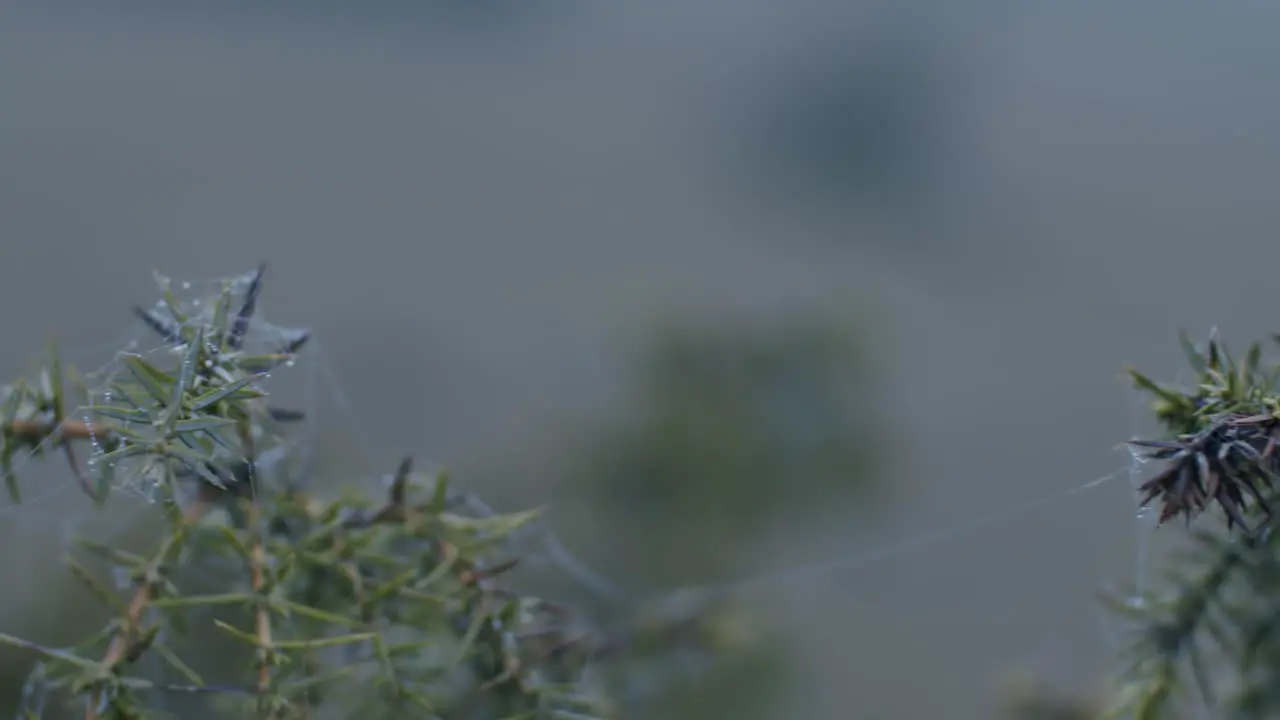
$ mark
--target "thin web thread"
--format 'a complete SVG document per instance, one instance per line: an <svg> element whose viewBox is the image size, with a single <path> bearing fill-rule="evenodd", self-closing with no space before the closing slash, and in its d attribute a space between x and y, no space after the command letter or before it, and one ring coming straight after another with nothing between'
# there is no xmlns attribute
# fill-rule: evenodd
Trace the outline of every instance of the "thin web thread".
<svg viewBox="0 0 1280 720"><path fill-rule="evenodd" d="M796 584L837 574L861 571L884 562L927 549L939 543L961 537L995 526L1017 521L1066 499L1092 491L1125 474L1129 468L1121 467L1104 475L1079 485L1020 503L966 522L872 548L865 551L806 565L798 568L761 575L724 586L730 592L749 592Z"/></svg>
<svg viewBox="0 0 1280 720"><path fill-rule="evenodd" d="M1067 499L1094 490L1123 475L1128 475L1132 483L1140 481L1142 457L1131 455L1130 462L1125 466L1082 484L1029 500L959 524L870 548L864 551L778 572L767 572L744 580L716 586L712 589L733 593L756 591L844 573L857 572L890 560L925 550L942 542L974 533L993 526L1013 522ZM628 597L617 585L571 552L553 531L543 523L537 523L511 539L516 542L536 537L544 559L597 596L615 602L625 602ZM307 353L315 364L315 373L308 376L308 381L320 380L348 423L362 454L367 455L373 448L366 424L359 421L356 409L329 362L322 340L316 338L311 341ZM469 508L484 515L492 515L496 512L473 494L461 496ZM1139 527L1139 568L1145 568L1145 554L1151 530Z"/></svg>
<svg viewBox="0 0 1280 720"><path fill-rule="evenodd" d="M872 548L862 552L776 573L769 573L723 586L727 590L747 591L840 573L858 571L892 559L923 550L944 541L976 532L993 525L1014 521L1058 502L1098 487L1126 473L1133 484L1140 482L1143 459L1134 453L1127 466L1075 487L1030 500L964 523ZM549 560L597 594L612 600L621 600L626 596L617 586L574 555L553 532L542 526L538 532ZM315 362L315 374L308 376L309 390L315 390L315 377L322 377L333 399L350 419L356 410L336 377L319 342L313 341L315 345L309 352ZM29 510L28 504L39 504L76 486L71 481L44 490L26 499L21 505L0 510L0 516ZM1146 546L1150 534L1139 528L1138 544L1139 590L1145 587ZM361 422L353 422L353 431L357 433L357 444L366 452L371 441ZM467 496L468 503L485 514L494 514L493 510L474 496ZM15 473L31 460L35 453L30 453L13 465ZM46 450L60 438L56 433L41 443L41 449ZM204 281L199 283L184 283L184 287L219 284L223 281ZM146 355L166 350L162 345L138 354ZM112 365L108 363L90 375L102 375ZM275 327L260 319L259 326ZM141 504L137 512L145 511L146 505ZM136 339L127 345L136 348ZM1149 515L1139 512L1139 519Z"/></svg>
<svg viewBox="0 0 1280 720"><path fill-rule="evenodd" d="M1148 571L1151 543L1157 524L1157 517L1152 508L1139 504L1135 510L1135 572L1132 602L1141 603L1146 596L1149 589ZM1135 498L1135 504L1140 501L1141 486L1144 481L1144 469L1147 459L1140 454L1134 446L1130 445L1129 482ZM1138 431L1141 425L1143 398L1135 393L1131 408L1131 423L1134 430L1132 439L1139 440Z"/></svg>
<svg viewBox="0 0 1280 720"><path fill-rule="evenodd" d="M858 572L994 526L1011 523L1073 497L1095 490L1126 474L1134 488L1141 480L1143 458L1134 454L1127 465L1079 485L1025 501L965 522L801 567L760 574L740 581L704 588L730 594L748 593L788 587L835 575ZM320 381L350 424L361 453L367 455L372 449L366 425L356 418L355 409L331 367L322 343L314 338L305 352L312 369L305 377L308 402L307 435L301 449L305 456L303 478L307 475L306 461L314 457L317 399L320 391L316 386ZM575 556L548 527L539 524L521 537L537 534L545 559L579 584L602 598L615 602L626 602L627 596L615 584ZM41 504L77 486L69 479L53 488L46 487L17 506L0 509L0 516L31 513L31 504ZM1147 549L1151 530L1139 512L1136 584L1140 593L1146 586ZM261 308L253 321L257 331L269 335L286 331L264 320ZM147 337L145 328L138 328L129 333L130 340L113 346L115 350L123 346L136 352L139 337ZM493 510L477 498L467 495L468 506L482 514L494 514ZM181 284L184 291L194 287L221 288L224 279ZM119 524L125 526L147 509L149 503L139 503L137 508ZM109 378L112 362L88 375ZM168 345L157 342L156 346L138 354L149 354L168 350ZM31 460L33 452L14 464L15 473ZM40 445L45 450L59 439L55 434Z"/></svg>
<svg viewBox="0 0 1280 720"><path fill-rule="evenodd" d="M68 524L74 526L81 524L82 518L69 520L65 517L52 517L44 515L42 506L61 498L70 490L78 490L78 485L69 478L57 483L45 481L33 492L23 484L23 476L28 464L39 458L47 459L57 456L50 451L63 437L63 429L57 428L35 446L22 454L12 465L8 473L0 474L0 479L17 481L22 492L21 502L0 509L0 517L7 519L28 520L35 516L62 525L65 536ZM83 367L92 362L91 356L101 357L105 353L118 354L123 346L124 351L135 351L139 343L140 332L136 330L121 335L115 342L98 346L92 351L71 356L63 355L64 362ZM84 374L86 381L106 375L112 367L114 360ZM82 416L86 414L87 408L68 408L68 416ZM128 517L119 526L128 525ZM89 463L93 460L91 452Z"/></svg>
<svg viewBox="0 0 1280 720"><path fill-rule="evenodd" d="M729 594L757 592L841 574L858 572L888 561L928 549L940 543L975 533L991 527L1017 521L1062 501L1097 489L1116 479L1134 473L1133 461L1101 476L1075 486L1025 501L959 524L870 548L864 551L777 572L766 572L743 580L700 588L707 591ZM572 553L552 530L542 523L536 523L512 538L513 542L536 537L545 560L598 597L612 602L629 604L633 599L614 582ZM354 418L356 410L336 379L336 374L320 359L321 374L333 398L349 418ZM463 500L470 508L484 515L492 515L496 512L473 494L466 494ZM358 429L364 423L354 422ZM367 443L367 436L360 440Z"/></svg>

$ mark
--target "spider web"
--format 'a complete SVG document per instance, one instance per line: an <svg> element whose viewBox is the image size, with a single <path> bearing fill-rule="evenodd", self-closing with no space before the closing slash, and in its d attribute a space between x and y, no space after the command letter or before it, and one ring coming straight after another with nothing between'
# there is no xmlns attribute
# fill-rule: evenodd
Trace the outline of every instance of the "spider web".
<svg viewBox="0 0 1280 720"><path fill-rule="evenodd" d="M93 407L121 404L112 391L130 374L125 359L138 358L163 367L173 365L173 359L184 351L185 345L156 331L159 323L167 323L175 333L185 328L210 328L215 303L223 289L230 289L233 295L242 296L253 280L254 272L216 280L174 283L174 295L188 319L177 324L162 300L152 306L136 308L139 318L111 344L59 354L62 367L75 369L82 379L84 402L66 412L68 420L79 420L88 431L88 448L79 461L82 476L97 477L105 470L99 462L108 453ZM95 536L112 537L138 520L156 501L163 478L158 468L131 458L111 464L108 524L94 523L95 512L80 513L56 506L80 489L74 479L66 479L66 468L45 455L62 437L62 431L55 431L35 448L22 454L13 463L10 475L25 488L21 502L0 511L7 519L20 521L35 518L51 521L65 540L90 527L96 527ZM252 354L275 352L301 336L303 330L279 326L256 316L244 332L243 353ZM299 420L316 412L316 390L312 384L304 393L300 409L293 411ZM258 460L259 467L268 468L290 448L268 449ZM302 431L295 440L303 449L310 444L309 423L299 423ZM270 371L261 376L264 386L275 392L281 384ZM291 360L284 363L286 370L301 362ZM42 375L40 383L47 385L51 379ZM47 462L32 462L43 457Z"/></svg>
<svg viewBox="0 0 1280 720"><path fill-rule="evenodd" d="M361 472L387 468L376 480L389 485L394 458L380 457L368 428L334 372L322 337L310 337L294 358L261 378L273 407L279 402L279 421L295 425L279 446L260 448L254 467L269 482L314 482L324 468L347 484ZM51 563L51 556L69 553L75 537L86 535L109 542L159 516L156 505L165 476L143 462L126 460L113 467L112 494L107 513L86 510L76 482L58 462L32 463L35 452L14 462L13 474L31 489L20 504L0 509L9 531L8 542L32 543L31 525L43 528L38 545L45 551L24 554L26 570L33 573ZM997 527L1014 524L1047 509L1123 479L1136 490L1145 469L1140 458L1132 454L1112 470L1040 496L1025 498L966 521L835 554L830 558L720 586L684 589L664 596L667 601L776 592L827 577L855 574ZM112 343L80 349L66 357L66 364L89 369L83 373L88 403L73 413L91 428L95 420L88 405L112 405L112 391L129 372L126 358L152 359L170 364L183 347L169 336L174 328L210 328L220 293L229 288L235 297L243 297L255 282L256 270L220 279L165 281L187 320L179 324L165 299L140 309L134 322ZM510 537L511 551L533 566L554 569L607 602L634 605L655 599L631 597L578 559L546 525L533 524ZM245 333L242 349L245 354L270 354L301 340L306 330L273 323L261 297ZM1146 590L1154 515L1135 509L1135 598ZM93 432L84 464L87 474L99 473L107 449ZM472 493L453 497L454 506L484 517L495 511ZM341 432L348 456L330 457L324 439L327 432ZM1115 633L1100 619L1104 635L1114 647ZM42 602L44 591L26 598L31 603ZM58 439L55 434L36 450L45 450ZM116 578L121 589L129 586L129 578ZM1137 404L1133 408L1135 430L1140 416Z"/></svg>

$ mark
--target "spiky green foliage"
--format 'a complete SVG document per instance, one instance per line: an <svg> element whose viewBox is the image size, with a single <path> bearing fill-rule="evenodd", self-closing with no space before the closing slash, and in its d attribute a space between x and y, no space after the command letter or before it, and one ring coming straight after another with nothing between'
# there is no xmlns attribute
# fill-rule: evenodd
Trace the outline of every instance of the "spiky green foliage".
<svg viewBox="0 0 1280 720"><path fill-rule="evenodd" d="M295 452L290 429L304 419L299 412L269 406L263 381L274 371L287 369L307 342L307 331L286 332L277 347L251 350L245 344L264 276L262 267L242 281L230 282L206 305L180 302L161 277L162 303L136 313L167 345L154 355L122 353L114 370L99 379L96 393L52 352L34 380L17 382L0 390L0 457L13 501L22 499L18 458L60 449L88 497L105 504L123 481L150 491L169 528L149 555L87 541L69 569L114 615L97 633L70 647L47 647L6 633L0 640L36 656L20 717L60 717L67 708L90 720L158 717L168 698L199 698L203 713L236 718L303 718L316 712L371 718L605 718L617 714L604 689L589 680L588 666L608 660L625 664L632 647L653 652L688 644L703 648L734 636L717 607L705 603L610 631L588 626L565 607L503 588L498 577L517 563L508 540L537 517L537 510L504 515L472 512L445 476L417 473L403 460L382 499L351 492L334 499L309 495L306 479L289 475L285 463L262 460ZM240 647L234 668L209 662L209 648L219 642ZM124 593L106 577L129 578ZM78 445L89 446L86 463L76 458Z"/></svg>
<svg viewBox="0 0 1280 720"><path fill-rule="evenodd" d="M1208 709L1208 715L1217 718L1271 718L1280 716L1280 617L1274 609L1280 584L1280 541L1274 533L1276 500L1274 482L1280 461L1275 445L1280 437L1280 395L1276 362L1266 357L1262 346L1254 343L1237 362L1215 333L1199 348L1183 336L1182 345L1196 380L1184 389L1158 383L1138 372L1130 371L1137 387L1153 395L1155 415L1167 431L1165 437L1133 443L1159 463L1159 471L1141 487L1143 503L1159 503L1161 521L1182 517L1190 528L1190 546L1167 560L1167 580L1148 594L1112 603L1137 627L1108 716L1145 719L1182 717Z"/></svg>

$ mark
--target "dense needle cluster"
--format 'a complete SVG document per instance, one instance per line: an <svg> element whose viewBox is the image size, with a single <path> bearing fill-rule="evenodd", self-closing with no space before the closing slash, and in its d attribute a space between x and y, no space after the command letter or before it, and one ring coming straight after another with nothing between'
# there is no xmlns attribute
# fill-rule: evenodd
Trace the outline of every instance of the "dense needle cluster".
<svg viewBox="0 0 1280 720"><path fill-rule="evenodd" d="M1138 387L1156 395L1156 416L1171 433L1172 439L1131 441L1132 446L1144 449L1146 457L1166 463L1163 469L1140 487L1142 505L1159 502L1161 523L1180 515L1189 521L1215 504L1225 512L1228 528L1238 527L1253 531L1246 517L1253 508L1270 520L1273 513L1268 499L1279 464L1275 448L1280 435L1280 410L1275 399L1276 371L1262 368L1261 346L1254 344L1238 365L1213 334L1202 352L1183 336L1183 348L1198 377L1192 392L1184 393L1161 386L1136 371L1129 371Z"/></svg>
<svg viewBox="0 0 1280 720"><path fill-rule="evenodd" d="M1235 526L1250 529L1244 511L1254 505L1270 519L1272 510L1263 491L1272 489L1272 478L1278 467L1275 448L1280 429L1277 419L1270 416L1226 417L1200 434L1170 441L1152 440L1132 441L1133 446L1151 449L1147 457L1167 462L1165 469L1140 487L1142 505L1147 505L1158 498L1161 504L1159 519L1161 523L1181 514L1188 522L1215 502L1225 512L1229 529Z"/></svg>

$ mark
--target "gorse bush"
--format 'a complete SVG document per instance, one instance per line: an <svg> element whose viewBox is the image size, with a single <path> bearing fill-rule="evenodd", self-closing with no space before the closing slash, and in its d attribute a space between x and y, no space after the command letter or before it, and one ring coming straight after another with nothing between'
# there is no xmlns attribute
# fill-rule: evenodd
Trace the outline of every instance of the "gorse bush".
<svg viewBox="0 0 1280 720"><path fill-rule="evenodd" d="M1131 441L1135 451L1156 463L1157 471L1139 487L1141 505L1154 509L1162 526L1178 518L1186 528L1186 544L1165 561L1165 581L1143 592L1111 600L1109 604L1129 621L1129 641L1113 691L1101 703L1072 703L1037 693L1017 709L1021 718L1134 718L1138 720L1192 717L1256 720L1280 717L1280 617L1275 604L1280 585L1280 541L1276 531L1277 475L1280 470L1280 364L1266 357L1262 344L1252 344L1238 361L1215 333L1199 346L1183 335L1181 343L1195 380L1183 387L1159 383L1138 371L1129 371L1136 387L1153 397L1153 414L1165 430L1164 437Z"/></svg>
<svg viewBox="0 0 1280 720"><path fill-rule="evenodd" d="M1264 358L1262 345L1253 343L1238 362L1214 333L1201 348L1183 336L1182 345L1196 380L1187 391L1162 385L1137 372L1131 372L1136 385L1155 397L1154 411L1167 437L1132 443L1162 466L1140 489L1142 504L1158 505L1161 522L1181 517L1191 529L1191 547L1171 558L1166 586L1115 605L1138 623L1137 641L1132 645L1113 712L1144 718L1176 717L1198 704L1207 705L1213 717L1270 718L1280 715L1280 620L1275 610L1275 590L1280 587L1280 548L1275 535L1276 474L1280 467L1276 445L1280 437L1280 365Z"/></svg>
<svg viewBox="0 0 1280 720"><path fill-rule="evenodd" d="M161 715L170 698L188 698L216 717L292 718L323 717L493 719L497 718L614 718L620 709L597 666L614 662L622 668L657 659L668 650L706 650L733 636L730 617L705 597L639 615L622 628L598 629L558 604L507 589L503 575L520 561L509 540L536 519L538 510L496 515L454 490L447 475L415 472L409 459L399 462L382 498L353 491L328 499L316 496L290 459L302 451L293 438L306 414L273 405L265 390L273 374L288 371L311 337L304 329L254 333L263 268L221 284L212 298L180 299L165 278L159 278L162 300L135 313L162 342L154 353L123 352L106 371L89 376L64 365L52 349L38 373L0 389L0 462L12 502L22 502L25 459L60 455L89 503L106 504L123 486L146 494L167 520L167 528L149 555L84 540L69 569L113 615L97 633L70 647L49 647L6 633L0 641L35 654L35 666L25 685L20 717L146 718ZM211 663L209 648L231 643L233 663Z"/></svg>

